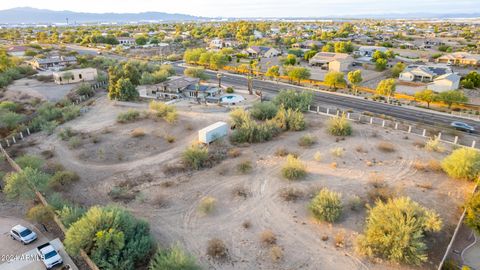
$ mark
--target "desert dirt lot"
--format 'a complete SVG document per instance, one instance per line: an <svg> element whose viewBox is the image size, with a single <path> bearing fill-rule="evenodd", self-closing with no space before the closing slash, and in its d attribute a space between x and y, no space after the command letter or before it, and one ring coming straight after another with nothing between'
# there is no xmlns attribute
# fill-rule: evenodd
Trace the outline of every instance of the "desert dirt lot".
<svg viewBox="0 0 480 270"><path fill-rule="evenodd" d="M129 109L115 106L101 97L90 111L67 125L83 134L80 144L76 149L56 136L33 135L38 144L29 148L29 152L52 150L55 154L50 162L59 162L68 169L76 171L82 178L63 194L76 202L86 205L117 203L122 204L136 215L149 221L152 231L161 245L167 246L178 242L208 269L434 269L441 258L460 215L460 206L473 187L470 183L451 180L441 172L419 170L418 163L439 160L447 154L427 152L421 146L420 137L406 137L404 133L355 123L353 136L341 140L326 134L324 116L307 114L308 127L305 131L284 133L269 142L251 145L233 146L226 140L214 147L237 148L241 154L235 157L229 156L211 168L195 171L166 173L165 166L178 162L184 149L197 138L197 130L215 122L228 120L228 112L185 111L180 107L180 119L173 125L160 120L145 119L129 124L117 124L115 120L117 113ZM362 232L366 213L366 209L350 210L349 202L356 194L366 203L371 203L369 196L374 184L380 182L397 196L404 195L439 213L444 223L443 231L429 238L429 262L418 268L370 261L355 254L353 245L357 235ZM314 220L306 209L310 199L322 186L341 193L345 207L341 220L334 224L320 223ZM307 167L308 175L305 179L294 182L283 179L280 172L286 158L275 154L281 148L298 155ZM222 239L228 248L228 260L219 262L206 256L207 242L213 238ZM271 259L270 249L260 242L260 234L265 230L271 230L277 237L276 243L283 252L283 258L276 262ZM199 201L206 196L215 197L218 207L209 215L202 215L198 210ZM317 143L308 148L299 147L298 139L306 133L316 137ZM300 192L298 200L286 201L281 194L285 188L294 188ZM251 172L243 174L237 170L238 164L249 159L254 166ZM133 138L129 134L136 128L144 129L145 136ZM333 148L344 148L344 155L338 158L330 153ZM391 151L381 151L377 145L390 143ZM114 188L123 190L122 196L111 196ZM165 133L177 139L170 143L165 138ZM321 155L320 162L314 158L318 151Z"/></svg>

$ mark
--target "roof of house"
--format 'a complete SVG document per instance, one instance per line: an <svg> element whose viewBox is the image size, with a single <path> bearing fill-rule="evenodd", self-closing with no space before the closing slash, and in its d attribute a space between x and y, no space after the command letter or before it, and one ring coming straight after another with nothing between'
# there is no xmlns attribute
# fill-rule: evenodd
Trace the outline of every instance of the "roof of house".
<svg viewBox="0 0 480 270"><path fill-rule="evenodd" d="M31 61L34 61L38 63L39 64L46 64L62 62L69 62L76 61L76 57L74 56L61 56L59 57L40 58L35 58Z"/></svg>
<svg viewBox="0 0 480 270"><path fill-rule="evenodd" d="M453 83L460 82L461 78L462 77L455 73L448 73L450 74L445 74L434 79L434 83L435 81L446 80L453 82Z"/></svg>
<svg viewBox="0 0 480 270"><path fill-rule="evenodd" d="M335 60L339 61L349 59L347 58L352 58L351 56L345 53L341 53L323 52L319 52L314 56L312 57L310 61L314 60L315 61L321 61L330 62Z"/></svg>
<svg viewBox="0 0 480 270"><path fill-rule="evenodd" d="M456 59L460 59L475 60L480 61L480 55L472 54L465 52L457 52L453 53L445 55L439 57L439 59L452 59L450 60Z"/></svg>
<svg viewBox="0 0 480 270"><path fill-rule="evenodd" d="M376 50L380 51L385 52L389 49L388 48L380 46L360 46L358 50L361 51L378 51Z"/></svg>
<svg viewBox="0 0 480 270"><path fill-rule="evenodd" d="M264 53L270 50L270 49L274 49L274 48L262 46L252 46L248 48L258 53Z"/></svg>
<svg viewBox="0 0 480 270"><path fill-rule="evenodd" d="M191 85L197 84L200 80L198 78L194 78L179 76L174 76L176 77L172 77L167 81L156 84L156 86L165 86L169 88L176 89L181 89L189 87Z"/></svg>
<svg viewBox="0 0 480 270"><path fill-rule="evenodd" d="M96 69L94 68L83 68L79 69L75 69L60 71L57 72L53 72L53 76L61 76L66 73L74 73L76 74L84 72L96 72Z"/></svg>
<svg viewBox="0 0 480 270"><path fill-rule="evenodd" d="M435 66L414 65L410 65L406 68L405 68L404 72L409 72L415 75L422 76L431 76L429 77L439 76L452 73L451 69L449 67Z"/></svg>
<svg viewBox="0 0 480 270"><path fill-rule="evenodd" d="M12 46L7 49L7 52L21 52L25 51L29 49L29 47L25 46Z"/></svg>

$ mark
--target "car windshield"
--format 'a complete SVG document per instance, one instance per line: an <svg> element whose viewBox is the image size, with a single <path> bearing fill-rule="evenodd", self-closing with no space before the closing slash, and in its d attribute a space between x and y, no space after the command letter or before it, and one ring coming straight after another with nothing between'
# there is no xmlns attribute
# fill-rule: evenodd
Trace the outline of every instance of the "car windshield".
<svg viewBox="0 0 480 270"><path fill-rule="evenodd" d="M33 232L31 230L27 228L28 229L26 229L21 232L20 231L20 236L24 237L29 235Z"/></svg>
<svg viewBox="0 0 480 270"><path fill-rule="evenodd" d="M45 259L48 259L53 257L57 255L57 252L53 250L54 251L51 251L46 254L45 255Z"/></svg>

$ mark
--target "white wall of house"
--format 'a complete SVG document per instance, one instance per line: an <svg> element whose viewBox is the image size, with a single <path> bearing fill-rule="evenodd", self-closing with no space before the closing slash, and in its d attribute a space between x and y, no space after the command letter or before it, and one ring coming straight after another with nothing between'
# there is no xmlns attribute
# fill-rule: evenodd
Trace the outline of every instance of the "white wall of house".
<svg viewBox="0 0 480 270"><path fill-rule="evenodd" d="M87 68L85 69L77 69L59 72L55 72L54 71L53 76L55 83L62 85L65 84L76 83L81 82L92 81L96 79L98 75L96 69L92 68ZM64 78L66 74L70 74L72 76L68 78Z"/></svg>
<svg viewBox="0 0 480 270"><path fill-rule="evenodd" d="M399 80L406 81L410 81L408 82L414 81L415 76L410 72L401 72L399 76Z"/></svg>
<svg viewBox="0 0 480 270"><path fill-rule="evenodd" d="M439 79L441 80L436 80L428 85L428 89L432 90L436 92L443 92L447 91L456 90L459 88L459 82L457 81L456 83L450 80L444 79Z"/></svg>
<svg viewBox="0 0 480 270"><path fill-rule="evenodd" d="M344 72L348 71L349 67L352 62L351 61L343 60L336 60L329 62L328 67L329 71Z"/></svg>

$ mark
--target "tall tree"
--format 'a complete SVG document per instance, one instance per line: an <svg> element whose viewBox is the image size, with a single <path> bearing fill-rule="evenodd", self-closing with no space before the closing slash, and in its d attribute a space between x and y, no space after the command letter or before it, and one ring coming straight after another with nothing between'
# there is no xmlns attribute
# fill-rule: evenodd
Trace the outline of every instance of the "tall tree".
<svg viewBox="0 0 480 270"><path fill-rule="evenodd" d="M350 71L347 75L348 80L352 86L356 95L357 92L357 87L363 80L361 73L361 70L357 70L353 71Z"/></svg>
<svg viewBox="0 0 480 270"><path fill-rule="evenodd" d="M345 73L332 71L326 74L324 80L325 84L331 88L335 89L336 90L339 85L345 83L344 74Z"/></svg>
<svg viewBox="0 0 480 270"><path fill-rule="evenodd" d="M297 80L300 85L301 80L304 80L310 78L311 75L310 70L304 67L292 67L294 68L290 68L287 75L292 80Z"/></svg>
<svg viewBox="0 0 480 270"><path fill-rule="evenodd" d="M390 99L393 95L394 96L396 89L396 83L394 79L387 79L380 81L381 82L377 85L376 92L379 96L380 95L387 97L387 101L390 101Z"/></svg>
<svg viewBox="0 0 480 270"><path fill-rule="evenodd" d="M457 90L453 90L449 91L442 92L438 95L438 99L448 106L449 110L452 106L452 105L457 104L468 102L468 98L461 92Z"/></svg>
<svg viewBox="0 0 480 270"><path fill-rule="evenodd" d="M415 93L415 98L427 104L427 108L429 108L431 102L433 102L437 99L437 95L434 91L426 89Z"/></svg>

